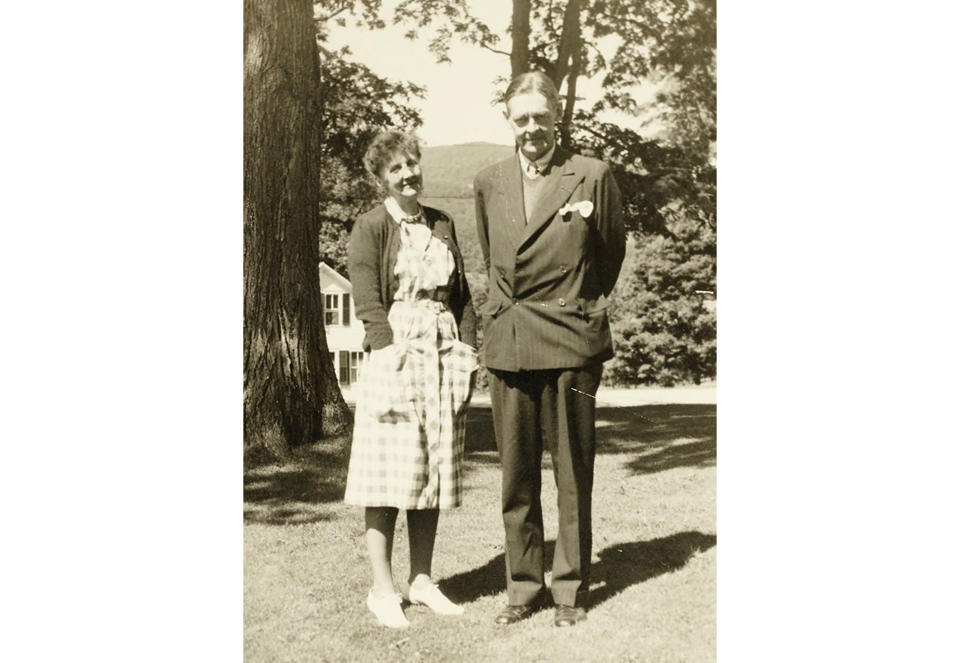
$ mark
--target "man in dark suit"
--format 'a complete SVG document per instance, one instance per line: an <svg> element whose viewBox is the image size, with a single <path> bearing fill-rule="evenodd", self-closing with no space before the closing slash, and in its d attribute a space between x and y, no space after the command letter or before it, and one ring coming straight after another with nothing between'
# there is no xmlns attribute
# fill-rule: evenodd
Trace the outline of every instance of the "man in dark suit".
<svg viewBox="0 0 960 663"><path fill-rule="evenodd" d="M555 125L560 112L557 90L547 75L532 71L514 78L505 93L506 117L514 133L518 153L478 173L474 184L478 233L488 275L488 299L481 309L484 325L483 351L489 374L495 434L502 467L502 510L505 529L508 606L496 617L497 624L512 624L529 616L544 587L543 528L540 499L542 451L545 444L551 454L558 491L559 529L553 563L551 590L556 607L554 624L568 627L584 619L591 558L591 498L595 450L594 397L600 382L602 362L614 356L606 309L624 257L625 239L620 193L606 163L567 152L555 145Z"/></svg>

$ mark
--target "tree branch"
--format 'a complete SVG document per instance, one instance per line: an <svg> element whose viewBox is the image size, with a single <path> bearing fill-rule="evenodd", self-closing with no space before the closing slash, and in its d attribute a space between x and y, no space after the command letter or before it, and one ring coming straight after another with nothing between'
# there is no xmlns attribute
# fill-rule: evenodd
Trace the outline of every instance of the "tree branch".
<svg viewBox="0 0 960 663"><path fill-rule="evenodd" d="M350 5L345 5L327 15L323 16L315 16L313 20L315 23L320 22L326 22L338 15L350 9Z"/></svg>
<svg viewBox="0 0 960 663"><path fill-rule="evenodd" d="M614 24L619 23L630 23L646 35L650 30L650 26L645 23L644 22L626 15L618 16L612 16L609 12L592 10L594 13L594 22L596 22L596 17L604 17Z"/></svg>
<svg viewBox="0 0 960 663"><path fill-rule="evenodd" d="M496 49L488 45L484 42L479 42L479 46L488 50L494 53L503 55L509 57L511 56L511 53L502 50Z"/></svg>

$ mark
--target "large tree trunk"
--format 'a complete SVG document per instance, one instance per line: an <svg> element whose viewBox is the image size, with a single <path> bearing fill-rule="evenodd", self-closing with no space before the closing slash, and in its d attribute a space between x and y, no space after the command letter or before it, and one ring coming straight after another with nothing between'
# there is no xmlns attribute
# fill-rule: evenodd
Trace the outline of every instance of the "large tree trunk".
<svg viewBox="0 0 960 663"><path fill-rule="evenodd" d="M262 444L276 450L314 441L323 435L341 432L349 425L350 416L329 361L320 305L318 266L319 197L317 132L319 64L312 22L312 0L244 0L244 442L248 445Z"/></svg>
<svg viewBox="0 0 960 663"><path fill-rule="evenodd" d="M513 8L511 24L511 36L512 40L511 57L511 78L529 70L529 47L531 0L513 0Z"/></svg>

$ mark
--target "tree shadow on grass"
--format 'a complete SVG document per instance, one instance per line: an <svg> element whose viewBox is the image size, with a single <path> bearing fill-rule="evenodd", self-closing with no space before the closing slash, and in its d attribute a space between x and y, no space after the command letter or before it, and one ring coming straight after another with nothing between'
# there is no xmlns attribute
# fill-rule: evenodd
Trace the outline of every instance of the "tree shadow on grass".
<svg viewBox="0 0 960 663"><path fill-rule="evenodd" d="M626 467L636 474L649 474L680 467L707 467L716 465L716 404L669 404L597 409L597 453L634 456L626 460Z"/></svg>
<svg viewBox="0 0 960 663"><path fill-rule="evenodd" d="M627 468L637 475L654 473L680 467L707 467L716 465L716 404L669 404L626 407L597 407L597 454L624 456ZM474 406L468 411L465 459L468 465L498 465L499 461L493 429L492 409ZM550 455L544 452L544 467L550 467Z"/></svg>
<svg viewBox="0 0 960 663"><path fill-rule="evenodd" d="M348 440L340 437L293 449L288 458L278 461L265 454L251 455L244 459L244 522L279 525L310 523L328 519L323 504L340 501L343 497L349 454Z"/></svg>
<svg viewBox="0 0 960 663"><path fill-rule="evenodd" d="M633 407L601 407L597 409L597 454L622 456L627 468L636 474L648 474L680 467L708 467L716 464L716 405L646 405ZM289 458L277 461L263 455L244 458L244 521L272 524L291 524L316 522L327 518L323 504L341 501L343 495L349 458L349 437L341 437L294 449ZM476 406L468 410L465 455L465 471L469 472L471 467L499 465L490 407ZM544 453L544 466L550 468L550 455Z"/></svg>
<svg viewBox="0 0 960 663"><path fill-rule="evenodd" d="M633 585L641 583L660 575L678 570L685 566L692 556L716 546L716 535L692 531L687 531L652 540L613 544L599 552L599 562L592 567L592 581L602 581L603 585L590 591L590 606L596 606L613 597Z"/></svg>
<svg viewBox="0 0 960 663"><path fill-rule="evenodd" d="M705 551L716 545L717 536L693 531L685 531L654 540L619 543L608 546L599 553L599 561L591 567L592 583L601 582L600 586L591 590L589 602L591 607L597 606L631 586L682 568L694 554ZM483 597L501 594L506 591L504 554L500 553L481 566L466 572L460 573L440 581L441 590L455 603L468 603ZM554 555L555 541L546 541L544 554L545 568L549 569Z"/></svg>

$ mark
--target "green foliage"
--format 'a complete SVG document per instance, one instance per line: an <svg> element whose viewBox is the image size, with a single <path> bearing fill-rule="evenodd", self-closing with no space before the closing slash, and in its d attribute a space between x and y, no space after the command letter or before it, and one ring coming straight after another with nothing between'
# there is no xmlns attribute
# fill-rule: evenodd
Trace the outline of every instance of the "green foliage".
<svg viewBox="0 0 960 663"><path fill-rule="evenodd" d="M716 377L716 237L711 228L690 219L682 219L672 224L673 236L636 233L613 298L610 315L616 355L608 365L606 381L617 384L659 384L667 386L688 382L698 383Z"/></svg>
<svg viewBox="0 0 960 663"><path fill-rule="evenodd" d="M446 63L452 62L449 57L450 43L455 35L464 42L490 49L500 41L500 35L470 13L468 3L464 0L401 0L394 9L393 22L415 26L404 35L409 39L414 40L420 38L420 30L433 24L436 19L439 24L428 44L428 49L436 57L437 62Z"/></svg>

